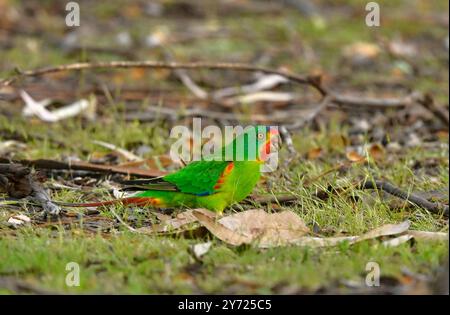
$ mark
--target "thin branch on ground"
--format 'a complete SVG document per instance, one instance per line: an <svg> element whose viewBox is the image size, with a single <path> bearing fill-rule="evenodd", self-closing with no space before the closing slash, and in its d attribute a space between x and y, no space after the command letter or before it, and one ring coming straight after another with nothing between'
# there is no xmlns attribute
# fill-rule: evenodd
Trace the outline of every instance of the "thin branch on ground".
<svg viewBox="0 0 450 315"><path fill-rule="evenodd" d="M46 159L38 159L36 160L17 160L11 161L14 163L36 168L37 169L60 170L70 170L89 171L98 173L130 175L144 177L156 177L166 175L166 172L157 170L143 169L135 167L124 167L112 165L108 165L94 164L82 161L71 161L67 163L66 162ZM0 157L0 163L5 163L12 162L7 159Z"/></svg>
<svg viewBox="0 0 450 315"><path fill-rule="evenodd" d="M445 112L436 106L433 97L429 94L425 94L422 98L418 100L419 103L430 112L444 123L447 127L448 128L450 120L448 112L449 111Z"/></svg>
<svg viewBox="0 0 450 315"><path fill-rule="evenodd" d="M315 88L322 95L326 94L321 84L321 80L320 76L304 76L281 70L278 70L246 64L236 63L219 63L197 62L190 63L174 62L146 61L113 61L111 62L102 62L88 63L90 62L68 64L57 66L46 67L35 70L29 70L23 71L17 70L17 74L10 78L0 80L0 84L6 86L11 84L21 77L34 77L53 73L69 71L76 71L88 69L128 68L142 68L165 69L200 69L223 70L228 70L250 72L260 72L268 74L277 74L283 76L292 81L300 84L309 85Z"/></svg>
<svg viewBox="0 0 450 315"><path fill-rule="evenodd" d="M358 186L359 189L377 189L385 192L402 199L408 201L425 209L434 214L443 214L448 217L449 211L449 206L438 203L434 203L427 200L421 197L416 194L406 192L395 186L387 182L379 180L372 181L368 180Z"/></svg>

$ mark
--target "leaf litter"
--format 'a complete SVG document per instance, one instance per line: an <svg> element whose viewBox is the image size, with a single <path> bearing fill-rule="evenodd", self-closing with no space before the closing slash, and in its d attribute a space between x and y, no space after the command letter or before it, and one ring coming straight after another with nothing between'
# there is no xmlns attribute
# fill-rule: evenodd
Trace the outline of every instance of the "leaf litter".
<svg viewBox="0 0 450 315"><path fill-rule="evenodd" d="M336 246L345 242L350 244L392 236L396 238L383 241L383 245L387 247L397 246L412 239L428 241L448 241L448 233L409 230L411 222L405 221L395 224L386 224L371 230L359 236L347 236L325 237L310 236L311 232L302 219L294 212L287 210L276 213L269 213L261 209L252 209L222 217L206 209L199 208L180 213L174 218L164 219L161 224L137 229L136 232L148 234L154 234L162 232L178 232L195 229L194 223L198 223L220 240L232 246L250 245L260 248L267 248L283 246L318 247L325 247Z"/></svg>

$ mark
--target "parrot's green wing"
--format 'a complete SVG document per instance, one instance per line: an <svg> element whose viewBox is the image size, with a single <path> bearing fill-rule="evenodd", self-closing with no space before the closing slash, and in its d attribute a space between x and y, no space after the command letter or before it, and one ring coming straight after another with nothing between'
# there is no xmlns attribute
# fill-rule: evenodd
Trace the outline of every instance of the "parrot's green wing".
<svg viewBox="0 0 450 315"><path fill-rule="evenodd" d="M189 164L185 167L174 173L158 178L147 180L138 180L125 182L128 184L132 184L136 188L140 188L144 190L175 191L203 196L209 195L215 192L215 186L226 168L232 162L226 161L197 161Z"/></svg>

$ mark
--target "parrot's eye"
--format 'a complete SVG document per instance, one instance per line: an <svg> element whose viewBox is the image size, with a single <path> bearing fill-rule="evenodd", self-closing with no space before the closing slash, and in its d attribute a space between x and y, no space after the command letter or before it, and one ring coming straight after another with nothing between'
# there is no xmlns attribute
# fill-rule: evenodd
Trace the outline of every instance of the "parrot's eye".
<svg viewBox="0 0 450 315"><path fill-rule="evenodd" d="M260 139L260 140L264 138L264 134L262 133L258 133L258 139Z"/></svg>

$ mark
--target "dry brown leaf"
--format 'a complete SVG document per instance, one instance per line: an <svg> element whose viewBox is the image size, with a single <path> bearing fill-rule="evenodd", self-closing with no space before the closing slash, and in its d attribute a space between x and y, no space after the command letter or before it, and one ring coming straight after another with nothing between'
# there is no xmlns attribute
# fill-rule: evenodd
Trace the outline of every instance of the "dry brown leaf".
<svg viewBox="0 0 450 315"><path fill-rule="evenodd" d="M322 155L323 151L322 148L318 147L317 147L309 150L307 154L307 159L309 160L313 160L318 158Z"/></svg>
<svg viewBox="0 0 450 315"><path fill-rule="evenodd" d="M350 151L346 153L346 155L347 159L352 162L359 162L364 160L365 158L355 151Z"/></svg>
<svg viewBox="0 0 450 315"><path fill-rule="evenodd" d="M244 236L229 229L220 223L218 221L215 213L205 209L195 209L193 213L200 223L207 228L210 232L221 240L231 245L238 246L244 244L250 244L253 238Z"/></svg>
<svg viewBox="0 0 450 315"><path fill-rule="evenodd" d="M372 43L364 42L357 42L350 45L344 47L343 51L343 55L348 58L363 59L373 59L377 57L380 53L380 49L378 45Z"/></svg>
<svg viewBox="0 0 450 315"><path fill-rule="evenodd" d="M413 238L413 236L409 234L406 234L389 240L383 241L382 245L386 247L395 247L407 242L411 239Z"/></svg>
<svg viewBox="0 0 450 315"><path fill-rule="evenodd" d="M359 236L330 237L325 238L313 237L302 237L298 239L291 240L291 244L299 246L318 247L328 247L335 246L339 244L344 242L348 242L351 244L371 239L380 238L378 237L384 236L400 234L406 231L409 227L409 221L405 221L398 224L387 224L380 227L374 229L366 233Z"/></svg>
<svg viewBox="0 0 450 315"><path fill-rule="evenodd" d="M199 259L207 253L210 249L212 245L212 242L208 242L204 243L201 243L190 246L190 250L191 250L193 255L198 259Z"/></svg>
<svg viewBox="0 0 450 315"><path fill-rule="evenodd" d="M416 230L410 230L406 233L412 236L417 240L422 240L441 241L448 241L449 237L448 233L440 232L419 231Z"/></svg>
<svg viewBox="0 0 450 315"><path fill-rule="evenodd" d="M377 143L371 144L368 150L369 155L375 160L381 160L383 159L385 155L385 151L383 147L379 144Z"/></svg>
<svg viewBox="0 0 450 315"><path fill-rule="evenodd" d="M395 235L400 234L406 231L407 231L410 226L410 222L407 220L397 224L387 224L380 227L374 229L358 237L354 242L354 243L366 240L371 239L377 238L382 236Z"/></svg>
<svg viewBox="0 0 450 315"><path fill-rule="evenodd" d="M194 210L194 214L200 222L218 238L232 245L251 244L251 243L258 244L259 247L270 247L290 244L290 240L301 237L309 232L309 230L299 216L290 211L285 211L278 213L268 213L261 209L253 209L224 217L218 220L210 215L209 216L203 211Z"/></svg>

